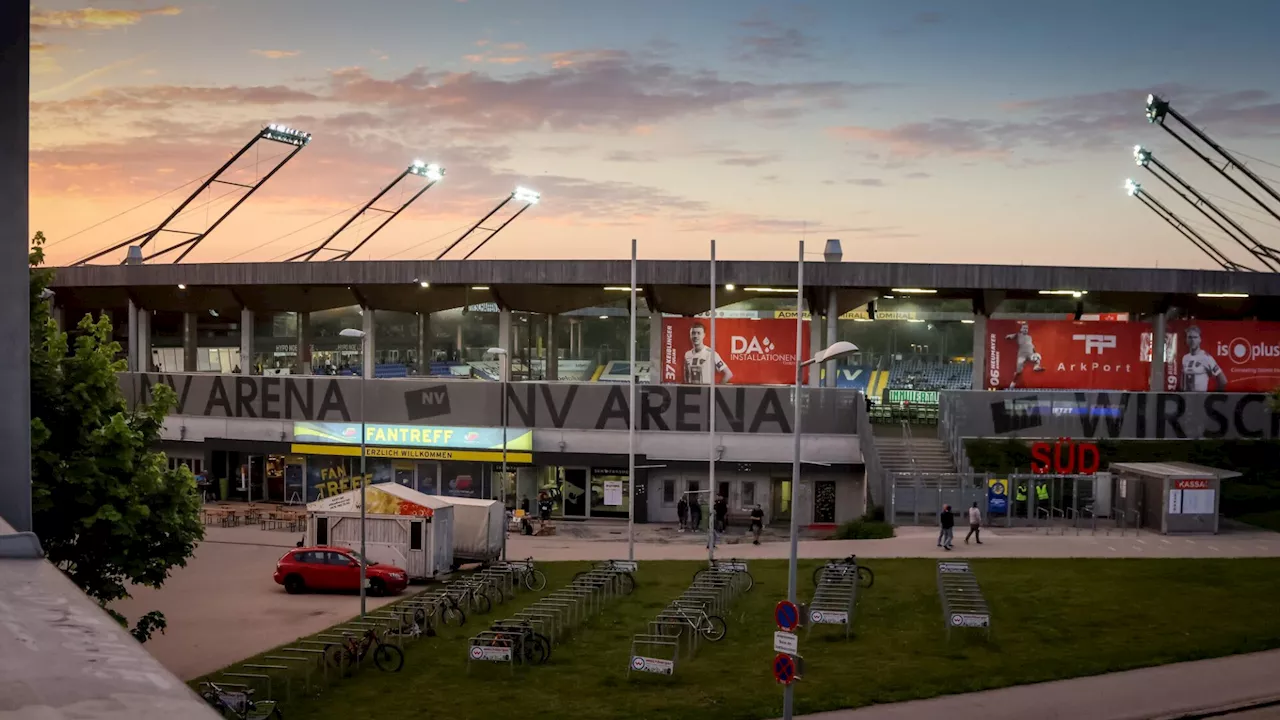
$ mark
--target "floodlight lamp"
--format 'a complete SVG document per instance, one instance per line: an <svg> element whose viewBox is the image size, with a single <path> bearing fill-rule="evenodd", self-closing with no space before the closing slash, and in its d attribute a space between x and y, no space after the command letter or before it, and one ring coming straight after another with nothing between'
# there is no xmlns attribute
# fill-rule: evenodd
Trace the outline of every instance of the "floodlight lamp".
<svg viewBox="0 0 1280 720"><path fill-rule="evenodd" d="M419 286L422 288L429 288L429 282L424 280L419 282Z"/></svg>
<svg viewBox="0 0 1280 720"><path fill-rule="evenodd" d="M1141 146L1135 146L1133 151L1136 165L1144 167L1148 165L1152 158L1152 153Z"/></svg>
<svg viewBox="0 0 1280 720"><path fill-rule="evenodd" d="M1153 94L1149 94L1147 98L1146 113L1149 123L1162 122L1169 109L1169 102Z"/></svg>
<svg viewBox="0 0 1280 720"><path fill-rule="evenodd" d="M516 200L530 205L537 204L540 200L540 194L532 190L522 187L517 187L513 192L511 197Z"/></svg>
<svg viewBox="0 0 1280 720"><path fill-rule="evenodd" d="M1132 179L1126 179L1124 188L1129 196L1136 196L1141 190L1141 185Z"/></svg>

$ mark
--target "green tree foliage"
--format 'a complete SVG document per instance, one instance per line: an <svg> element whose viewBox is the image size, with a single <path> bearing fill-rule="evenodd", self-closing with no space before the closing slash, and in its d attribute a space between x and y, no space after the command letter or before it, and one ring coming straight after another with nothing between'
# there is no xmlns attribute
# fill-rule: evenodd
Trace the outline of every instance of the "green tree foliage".
<svg viewBox="0 0 1280 720"><path fill-rule="evenodd" d="M164 418L177 401L173 390L161 384L154 389L151 402L129 409L115 374L126 369L108 317L87 315L79 322L73 346L52 320L50 302L44 296L53 274L43 266L43 233L36 233L30 254L31 332L32 472L34 528L49 559L102 607L126 597L131 583L160 588L173 568L183 566L204 534L194 477L185 466L169 471L165 454L156 450ZM164 615L154 611L140 618L131 631L143 643L155 629L164 630ZM109 610L127 628L126 618Z"/></svg>

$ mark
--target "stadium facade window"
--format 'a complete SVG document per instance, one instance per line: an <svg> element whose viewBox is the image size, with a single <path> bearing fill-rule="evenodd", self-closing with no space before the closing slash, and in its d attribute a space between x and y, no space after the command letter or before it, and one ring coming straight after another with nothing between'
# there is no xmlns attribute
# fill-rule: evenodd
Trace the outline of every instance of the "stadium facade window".
<svg viewBox="0 0 1280 720"><path fill-rule="evenodd" d="M663 480L662 491L662 503L665 505L673 505L676 503L675 496L676 493L675 480L671 479Z"/></svg>
<svg viewBox="0 0 1280 720"><path fill-rule="evenodd" d="M746 508L753 508L757 502L755 493L756 485L755 481L742 481L740 488L741 498L741 507Z"/></svg>

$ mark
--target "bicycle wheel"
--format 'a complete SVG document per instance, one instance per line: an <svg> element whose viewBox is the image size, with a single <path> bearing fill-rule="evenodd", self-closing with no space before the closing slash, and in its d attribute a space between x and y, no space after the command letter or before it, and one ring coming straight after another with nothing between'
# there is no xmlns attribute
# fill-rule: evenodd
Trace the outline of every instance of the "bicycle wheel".
<svg viewBox="0 0 1280 720"><path fill-rule="evenodd" d="M695 582L706 573L711 571L707 568L702 568L694 572L693 579Z"/></svg>
<svg viewBox="0 0 1280 720"><path fill-rule="evenodd" d="M533 634L525 636L522 642L524 649L525 660L531 664L542 664L546 662L548 658L548 648L544 645L538 642Z"/></svg>
<svg viewBox="0 0 1280 720"><path fill-rule="evenodd" d="M713 642L717 642L725 637L727 630L727 626L724 620L718 616L707 615L707 624L703 625L699 629L705 639Z"/></svg>
<svg viewBox="0 0 1280 720"><path fill-rule="evenodd" d="M534 569L524 575L524 584L527 589L531 591L538 592L542 591L546 586L546 576L540 571Z"/></svg>
<svg viewBox="0 0 1280 720"><path fill-rule="evenodd" d="M826 569L826 565L824 564L819 566L814 570L812 578L813 580L813 584L815 587L819 584L824 571Z"/></svg>
<svg viewBox="0 0 1280 720"><path fill-rule="evenodd" d="M481 614L488 614L492 608L492 604L489 597L486 595L478 593L472 596L472 609Z"/></svg>
<svg viewBox="0 0 1280 720"><path fill-rule="evenodd" d="M447 625L452 623L460 627L466 624L467 619L465 611L455 603L451 603L446 605L442 605L440 610L442 621Z"/></svg>
<svg viewBox="0 0 1280 720"><path fill-rule="evenodd" d="M552 650L552 645L550 639L543 635L535 632L536 633L532 633L532 639L535 644L541 646L543 659L540 663L544 663L551 658Z"/></svg>
<svg viewBox="0 0 1280 720"><path fill-rule="evenodd" d="M426 627L426 611L420 607L415 610L413 616L413 623L420 627Z"/></svg>
<svg viewBox="0 0 1280 720"><path fill-rule="evenodd" d="M742 571L735 574L734 582L740 586L740 592L748 592L754 587L754 578L748 571Z"/></svg>
<svg viewBox="0 0 1280 720"><path fill-rule="evenodd" d="M340 670L345 667L352 667L355 663L355 659L349 649L341 646L330 646L326 651L325 657L328 664L332 667Z"/></svg>
<svg viewBox="0 0 1280 720"><path fill-rule="evenodd" d="M374 662L379 669L385 672L397 672L402 669L404 662L404 655L402 650L398 647L391 645L379 644L374 651Z"/></svg>
<svg viewBox="0 0 1280 720"><path fill-rule="evenodd" d="M284 720L284 715L278 706L273 706L271 714L268 714L264 720Z"/></svg>
<svg viewBox="0 0 1280 720"><path fill-rule="evenodd" d="M874 572L868 567L860 565L858 567L858 580L861 587L866 588L870 588L874 583Z"/></svg>
<svg viewBox="0 0 1280 720"><path fill-rule="evenodd" d="M620 587L624 595L629 595L634 592L636 585L634 577L629 571L625 573L621 573L619 579Z"/></svg>

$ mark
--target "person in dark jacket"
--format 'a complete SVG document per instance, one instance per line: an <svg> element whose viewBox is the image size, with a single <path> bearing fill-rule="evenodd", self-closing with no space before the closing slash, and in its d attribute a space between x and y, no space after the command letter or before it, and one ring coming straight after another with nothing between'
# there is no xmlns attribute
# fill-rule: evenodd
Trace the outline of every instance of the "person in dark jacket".
<svg viewBox="0 0 1280 720"><path fill-rule="evenodd" d="M723 496L719 496L714 503L714 514L716 526L715 529L717 533L723 533L727 526L727 520L728 506L727 499Z"/></svg>
<svg viewBox="0 0 1280 720"><path fill-rule="evenodd" d="M687 499L682 495L677 504L677 511L679 522L679 531L682 532L686 530L688 525L689 505Z"/></svg>
<svg viewBox="0 0 1280 720"><path fill-rule="evenodd" d="M937 545L950 552L953 542L954 516L951 506L947 503L943 508L939 516L940 528L940 532Z"/></svg>
<svg viewBox="0 0 1280 720"><path fill-rule="evenodd" d="M699 501L696 495L689 499L690 525L690 530L697 531L700 527L702 515L702 509Z"/></svg>
<svg viewBox="0 0 1280 720"><path fill-rule="evenodd" d="M751 512L750 516L751 520L750 528L752 533L754 545L759 545L762 531L764 514L761 505L757 504Z"/></svg>

